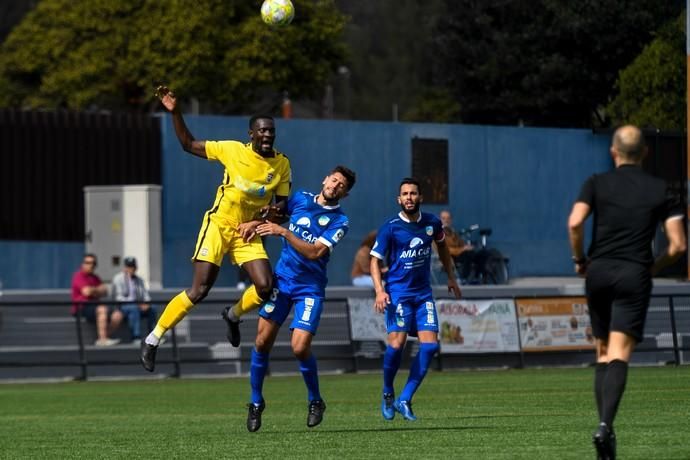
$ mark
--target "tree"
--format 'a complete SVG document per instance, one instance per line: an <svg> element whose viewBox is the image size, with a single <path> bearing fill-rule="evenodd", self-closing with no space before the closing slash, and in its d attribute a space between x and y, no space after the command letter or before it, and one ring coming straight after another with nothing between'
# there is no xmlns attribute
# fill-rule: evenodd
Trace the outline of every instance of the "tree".
<svg viewBox="0 0 690 460"><path fill-rule="evenodd" d="M153 86L160 82L170 84L182 96L195 97L221 112L241 111L266 92L280 94L285 90L298 97L314 95L342 61L346 49L339 37L346 21L331 0L294 0L297 13L292 26L281 28L270 28L262 23L259 14L260 1L224 0L166 0L92 0L88 2L75 2L71 0L42 0L10 34L0 48L0 106L13 107L85 109L93 106L110 109L145 110L153 106Z"/></svg>
<svg viewBox="0 0 690 460"><path fill-rule="evenodd" d="M679 17L660 30L658 35L629 66L620 72L616 85L619 93L606 108L606 112L615 124L631 123L642 126L674 131L686 131L686 82L685 11Z"/></svg>
<svg viewBox="0 0 690 460"><path fill-rule="evenodd" d="M349 92L350 105L349 116L359 119L391 120L394 104L398 107L401 121L441 121L438 117L419 118L430 114L424 105L429 105L429 101L422 95L439 94L442 90L430 88L431 67L428 61L433 58L434 51L431 47L433 29L442 11L442 0L350 0L337 0L337 4L351 19L345 29L345 39L351 50L347 63L350 72L345 75L348 80L335 89ZM336 91L336 111L338 111L338 95Z"/></svg>
<svg viewBox="0 0 690 460"><path fill-rule="evenodd" d="M599 107L605 105L612 91L619 69L624 68L652 38L656 29L682 9L677 1L639 0L622 0L614 2L594 0L446 0L447 11L437 29L434 84L449 88L460 104L462 118L464 122L585 127L605 123L605 120L593 120Z"/></svg>

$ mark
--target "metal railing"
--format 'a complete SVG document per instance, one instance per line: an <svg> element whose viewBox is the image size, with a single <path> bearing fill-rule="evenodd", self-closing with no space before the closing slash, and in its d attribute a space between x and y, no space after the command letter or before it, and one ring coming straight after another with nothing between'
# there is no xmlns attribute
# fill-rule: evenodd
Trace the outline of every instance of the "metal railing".
<svg viewBox="0 0 690 460"><path fill-rule="evenodd" d="M80 372L76 379L85 380L89 378L89 369L93 366L138 365L139 349L106 346L98 350L120 350L120 358L115 359L109 354L94 353L83 328L87 323L79 310L72 319L66 312L72 301L58 300L47 294L39 297L20 294L0 297L0 368L77 366ZM666 345L640 347L637 353L671 353L672 359L666 361L677 366L684 362L681 352L690 352L690 286L681 285L674 289L658 289L653 293L647 327L660 336L670 335L670 342ZM319 356L319 360L340 360L352 363L348 370L359 370L358 362L361 358L350 329L349 309L346 304L348 297L372 297L374 292L363 288L336 288L327 293L327 302L332 305L344 306L344 310L333 313L324 321L314 344L323 343L325 351L332 345L329 352ZM245 363L251 358L238 352L231 357L209 354L202 356L183 356L177 327L170 331L170 357L159 356L158 364L172 364L171 377L181 377L184 365L229 362ZM199 334L211 336L224 343L224 324L218 316L208 314L215 312L211 305L235 303L240 291L225 290L207 299L188 316L198 323L214 319L200 329ZM463 289L469 299L514 299L582 295L578 292L544 292L530 288L510 291L504 286ZM500 359L512 354L520 363L515 367L527 367L525 353L521 347L518 353L502 353L459 355L468 359ZM248 350L256 329L249 329L258 316L249 314L243 332L243 350ZM157 292L151 304L165 305L165 299L173 297L170 290ZM21 351L37 351L31 344L44 343L42 348L29 359L24 359ZM47 332L64 334L53 341L47 336L43 342L37 339ZM437 299L447 297L444 288L437 288L434 293ZM198 349L211 348L210 342L197 342ZM66 314L54 315L51 311L62 307ZM70 322L76 326L72 333L68 332L69 327L61 327ZM280 333L288 335L289 318ZM539 353L529 352L530 359L539 359ZM565 355L584 352L559 351ZM275 356L276 360L291 358L287 356ZM437 368L443 368L439 354ZM189 331L181 335L190 340ZM593 354L586 352L589 360L593 360ZM75 351L75 359L68 358ZM323 314L330 314L327 307ZM69 342L70 335L75 341Z"/></svg>

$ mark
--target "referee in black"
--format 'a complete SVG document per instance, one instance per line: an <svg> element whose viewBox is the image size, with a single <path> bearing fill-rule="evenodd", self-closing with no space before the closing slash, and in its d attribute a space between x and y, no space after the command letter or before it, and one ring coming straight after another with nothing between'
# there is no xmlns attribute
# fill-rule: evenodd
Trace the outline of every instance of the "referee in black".
<svg viewBox="0 0 690 460"><path fill-rule="evenodd" d="M628 363L636 344L643 340L643 331L652 288L652 276L678 259L686 249L686 239L683 220L684 212L679 197L670 193L665 182L642 171L641 164L647 153L644 137L637 127L628 125L618 128L614 133L610 150L615 166L613 171L592 176L586 180L569 217L568 225L570 245L576 272L586 276L585 286L596 349L596 362L594 390L600 423L593 435L593 442L600 459L616 459L616 444L613 423L627 380ZM667 250L654 261L651 246L659 221L663 223L668 245ZM590 214L594 215L592 241L586 257L584 251L584 222Z"/></svg>

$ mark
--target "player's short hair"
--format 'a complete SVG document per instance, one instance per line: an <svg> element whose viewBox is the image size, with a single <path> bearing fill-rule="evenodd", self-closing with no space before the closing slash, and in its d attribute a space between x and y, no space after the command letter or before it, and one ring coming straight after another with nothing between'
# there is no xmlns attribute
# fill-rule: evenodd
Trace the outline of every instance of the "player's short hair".
<svg viewBox="0 0 690 460"><path fill-rule="evenodd" d="M627 125L618 128L614 133L613 138L613 147L625 158L629 160L638 161L644 157L647 148L644 136L640 129L631 125Z"/></svg>
<svg viewBox="0 0 690 460"><path fill-rule="evenodd" d="M356 173L350 169L342 165L338 165L332 170L330 174L339 173L344 176L347 181L348 185L347 186L347 190L350 191L353 187L356 181Z"/></svg>
<svg viewBox="0 0 690 460"><path fill-rule="evenodd" d="M250 118L249 123L249 129L252 130L256 121L260 119L267 119L273 121L275 120L272 116L264 114L255 114Z"/></svg>
<svg viewBox="0 0 690 460"><path fill-rule="evenodd" d="M419 180L413 177L406 177L401 180L399 187L399 192L403 185L408 184L416 185L419 193L421 196L422 192L421 186Z"/></svg>
<svg viewBox="0 0 690 460"><path fill-rule="evenodd" d="M96 255L93 253L85 253L82 259L82 265L87 258L93 259L93 267L96 268L98 264L98 260Z"/></svg>

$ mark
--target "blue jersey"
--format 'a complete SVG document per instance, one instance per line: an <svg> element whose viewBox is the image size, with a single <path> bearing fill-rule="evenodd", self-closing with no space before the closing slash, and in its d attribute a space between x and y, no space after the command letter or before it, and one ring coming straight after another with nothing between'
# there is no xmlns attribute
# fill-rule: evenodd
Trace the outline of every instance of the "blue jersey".
<svg viewBox="0 0 690 460"><path fill-rule="evenodd" d="M445 237L440 220L432 214L421 212L418 220L414 222L408 220L402 211L398 216L384 224L378 231L375 243L370 253L374 257L384 261L388 267L386 290L394 298L413 296L431 292L430 269L432 241L441 242Z"/></svg>
<svg viewBox="0 0 690 460"><path fill-rule="evenodd" d="M329 247L329 252L316 260L310 260L303 256L288 243L284 240L281 255L276 267L276 272L279 276L298 281L303 285L312 284L318 292L323 291L327 283L327 272L326 268L331 252L336 244L344 237L348 230L348 219L339 206L323 206L317 203L317 195L301 190L295 193L288 199L286 212L290 215L289 230L303 240L312 244L318 241Z"/></svg>

